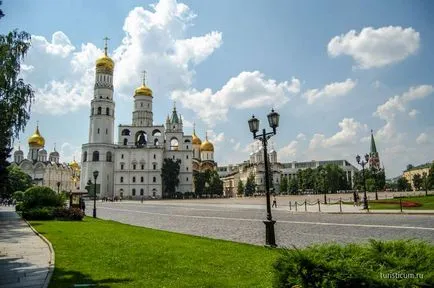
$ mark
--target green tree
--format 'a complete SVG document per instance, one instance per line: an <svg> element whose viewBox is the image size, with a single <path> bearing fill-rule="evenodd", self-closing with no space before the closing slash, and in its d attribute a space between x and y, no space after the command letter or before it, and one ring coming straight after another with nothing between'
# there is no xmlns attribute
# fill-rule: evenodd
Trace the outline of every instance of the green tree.
<svg viewBox="0 0 434 288"><path fill-rule="evenodd" d="M4 190L6 193L1 197L6 198L10 198L15 191L25 191L29 188L33 186L31 177L20 169L19 167L15 166L9 166L7 169L8 177L6 186Z"/></svg>
<svg viewBox="0 0 434 288"><path fill-rule="evenodd" d="M407 191L411 190L411 186L409 182L408 182L406 178L402 177L400 177L397 182L397 187L399 191Z"/></svg>
<svg viewBox="0 0 434 288"><path fill-rule="evenodd" d="M294 177L292 177L289 181L288 185L288 189L291 194L294 195L298 194L298 182L296 178Z"/></svg>
<svg viewBox="0 0 434 288"><path fill-rule="evenodd" d="M243 196L244 190L244 185L242 181L243 180L239 180L238 182L237 189L237 195L241 196L242 194Z"/></svg>
<svg viewBox="0 0 434 288"><path fill-rule="evenodd" d="M428 194L428 190L431 188L432 184L431 185L430 180L426 172L423 172L422 179L422 187L425 191L426 193L426 197Z"/></svg>
<svg viewBox="0 0 434 288"><path fill-rule="evenodd" d="M220 178L217 172L218 171L212 170L211 172L210 170L208 176L209 174L208 183L209 183L208 192L211 196L216 195L220 196L223 195L223 182Z"/></svg>
<svg viewBox="0 0 434 288"><path fill-rule="evenodd" d="M12 150L11 146L15 138L18 137L20 131L23 131L30 117L30 105L34 98L34 92L29 84L26 84L20 76L21 63L27 52L30 47L31 35L25 32L21 32L14 30L5 35L0 35L0 113L1 117L0 124L0 195L5 195L7 184L9 162L7 160ZM0 9L0 19L5 15Z"/></svg>
<svg viewBox="0 0 434 288"><path fill-rule="evenodd" d="M288 179L285 175L284 177L282 177L280 184L280 193L283 194L287 194L288 188Z"/></svg>
<svg viewBox="0 0 434 288"><path fill-rule="evenodd" d="M244 191L245 196L251 196L255 193L256 189L255 177L253 173L250 173L250 174L247 179L245 187L245 193Z"/></svg>
<svg viewBox="0 0 434 288"><path fill-rule="evenodd" d="M415 167L411 164L409 164L406 166L406 170L410 170Z"/></svg>
<svg viewBox="0 0 434 288"><path fill-rule="evenodd" d="M163 188L163 197L166 198L174 198L175 196L176 188L179 184L179 178L178 178L180 170L180 164L181 162L179 158L175 161L169 158L165 158L163 162L162 171L161 178L162 176Z"/></svg>
<svg viewBox="0 0 434 288"><path fill-rule="evenodd" d="M420 174L416 173L418 174L413 175L413 177L412 182L413 180L413 185L416 191L420 190L420 188L421 188L423 184L423 180Z"/></svg>
<svg viewBox="0 0 434 288"><path fill-rule="evenodd" d="M366 187L367 191L371 192L375 192L376 190L376 183L374 178L368 178L370 179L366 179Z"/></svg>

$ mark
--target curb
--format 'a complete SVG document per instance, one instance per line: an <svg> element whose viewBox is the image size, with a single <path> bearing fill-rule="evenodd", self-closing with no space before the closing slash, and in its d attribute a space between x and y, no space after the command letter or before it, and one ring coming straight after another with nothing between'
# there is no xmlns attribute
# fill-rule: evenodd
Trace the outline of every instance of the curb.
<svg viewBox="0 0 434 288"><path fill-rule="evenodd" d="M29 222L23 218L20 219L23 219L34 233L38 236L48 245L50 252L50 259L49 264L47 277L45 278L43 288L47 288L49 284L53 274L55 265L55 253L51 243L42 235L37 231L33 228Z"/></svg>
<svg viewBox="0 0 434 288"><path fill-rule="evenodd" d="M306 211L294 211L290 210L287 212L293 213L304 214L308 213L309 214L313 214L317 213L322 214L335 214L340 215L344 214L363 215L424 215L429 216L434 215L434 213L428 212L430 213L414 212L371 212L372 210L368 212L326 212L310 211L304 212Z"/></svg>

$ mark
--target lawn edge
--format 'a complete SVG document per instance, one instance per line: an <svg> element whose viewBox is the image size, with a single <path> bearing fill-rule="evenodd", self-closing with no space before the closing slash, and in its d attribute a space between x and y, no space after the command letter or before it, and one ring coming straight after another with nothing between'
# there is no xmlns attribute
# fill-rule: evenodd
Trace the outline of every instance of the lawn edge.
<svg viewBox="0 0 434 288"><path fill-rule="evenodd" d="M50 254L50 259L49 264L47 277L45 278L43 288L47 288L49 284L53 274L55 266L55 252L50 241L47 239L34 228L28 221L23 218L22 218L27 224L33 232L45 242L49 248Z"/></svg>

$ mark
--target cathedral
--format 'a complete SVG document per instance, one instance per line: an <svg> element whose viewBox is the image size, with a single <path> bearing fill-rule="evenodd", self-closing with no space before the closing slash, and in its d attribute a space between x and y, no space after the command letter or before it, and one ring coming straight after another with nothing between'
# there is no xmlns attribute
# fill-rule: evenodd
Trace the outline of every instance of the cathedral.
<svg viewBox="0 0 434 288"><path fill-rule="evenodd" d="M68 192L78 190L80 175L80 169L79 165L75 160L69 164L60 162L60 154L56 150L56 149L48 154L44 147L45 147L45 140L39 130L39 126L37 126L34 134L29 137L28 141L29 149L27 158L24 157L24 153L20 147L13 153L13 162L10 166L17 166L32 178L34 184L38 186L46 186L56 191L66 191Z"/></svg>
<svg viewBox="0 0 434 288"><path fill-rule="evenodd" d="M214 158L214 147L207 139L202 143L193 129L193 135L188 135L184 133L182 117L177 111L175 105L171 114L167 116L165 125L154 124L153 113L153 92L146 84L146 74L144 74L142 85L135 90L133 97L134 101L131 124L122 124L118 126L118 139L114 142L115 103L113 97L113 75L115 63L107 54L107 42L106 42L103 56L96 61L94 96L91 102L89 133L89 142L82 145L81 186L82 190L90 180L94 184L94 171L99 171L96 179L98 196L111 198L118 197L133 199L150 198L163 198L163 185L161 176L164 159L180 160L179 184L174 192L194 192L193 171L201 171L209 169L215 169L216 165Z"/></svg>

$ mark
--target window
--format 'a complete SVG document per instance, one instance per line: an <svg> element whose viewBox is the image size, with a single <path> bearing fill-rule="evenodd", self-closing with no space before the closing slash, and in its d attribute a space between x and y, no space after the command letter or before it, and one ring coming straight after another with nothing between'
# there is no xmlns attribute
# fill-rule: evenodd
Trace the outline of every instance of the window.
<svg viewBox="0 0 434 288"><path fill-rule="evenodd" d="M94 151L92 157L92 161L99 161L99 152L98 151Z"/></svg>
<svg viewBox="0 0 434 288"><path fill-rule="evenodd" d="M83 154L83 162L86 162L87 160L87 152L86 150Z"/></svg>
<svg viewBox="0 0 434 288"><path fill-rule="evenodd" d="M190 168L186 167L186 171L189 171L189 169Z"/></svg>
<svg viewBox="0 0 434 288"><path fill-rule="evenodd" d="M143 196L144 194L144 190L142 187L140 190L140 195Z"/></svg>
<svg viewBox="0 0 434 288"><path fill-rule="evenodd" d="M106 115L110 115L110 110L107 106L106 111Z"/></svg>
<svg viewBox="0 0 434 288"><path fill-rule="evenodd" d="M153 170L156 170L157 168L156 169L157 165L155 164L153 164Z"/></svg>
<svg viewBox="0 0 434 288"><path fill-rule="evenodd" d="M142 176L140 179L142 184L144 181L144 177Z"/></svg>
<svg viewBox="0 0 434 288"><path fill-rule="evenodd" d="M121 133L122 136L130 136L130 130L126 129L123 129Z"/></svg>
<svg viewBox="0 0 434 288"><path fill-rule="evenodd" d="M189 147L188 149L189 146L187 144L186 148L188 151Z"/></svg>
<svg viewBox="0 0 434 288"><path fill-rule="evenodd" d="M124 146L126 146L128 142L128 139L126 138L124 138L123 143ZM122 156L123 158L123 155Z"/></svg>
<svg viewBox="0 0 434 288"><path fill-rule="evenodd" d="M156 154L154 154L153 157L153 159L156 159Z"/></svg>
<svg viewBox="0 0 434 288"><path fill-rule="evenodd" d="M120 177L120 183L123 183L124 179L124 177Z"/></svg>
<svg viewBox="0 0 434 288"><path fill-rule="evenodd" d="M124 164L120 164L122 165L120 166L122 171L124 168Z"/></svg>
<svg viewBox="0 0 434 288"><path fill-rule="evenodd" d="M133 187L132 192L132 196L135 196L136 195L136 191Z"/></svg>
<svg viewBox="0 0 434 288"><path fill-rule="evenodd" d="M154 141L154 145L157 146L159 145L159 142L157 138L155 138Z"/></svg>
<svg viewBox="0 0 434 288"><path fill-rule="evenodd" d="M144 164L141 164L141 170L144 170Z"/></svg>
<svg viewBox="0 0 434 288"><path fill-rule="evenodd" d="M132 177L132 182L135 183L136 181L136 177Z"/></svg>
<svg viewBox="0 0 434 288"><path fill-rule="evenodd" d="M133 164L133 170L136 170L136 164Z"/></svg>
<svg viewBox="0 0 434 288"><path fill-rule="evenodd" d="M106 154L106 161L108 162L112 162L112 154L109 150Z"/></svg>
<svg viewBox="0 0 434 288"><path fill-rule="evenodd" d="M141 107L143 107L143 102L139 103L141 104Z"/></svg>
<svg viewBox="0 0 434 288"><path fill-rule="evenodd" d="M156 177L154 175L153 179L153 183L156 183Z"/></svg>
<svg viewBox="0 0 434 288"><path fill-rule="evenodd" d="M186 155L186 159L189 159L188 155Z"/></svg>
<svg viewBox="0 0 434 288"><path fill-rule="evenodd" d="M101 115L102 108L100 107L98 107L97 110L98 111L97 114L100 115Z"/></svg>
<svg viewBox="0 0 434 288"><path fill-rule="evenodd" d="M124 154L121 154L121 159L124 159Z"/></svg>
<svg viewBox="0 0 434 288"><path fill-rule="evenodd" d="M100 132L100 128L97 129L97 134L101 133Z"/></svg>
<svg viewBox="0 0 434 288"><path fill-rule="evenodd" d="M189 179L188 178L187 176L186 179L187 183Z"/></svg>
<svg viewBox="0 0 434 288"><path fill-rule="evenodd" d="M108 129L106 127L106 135L108 135Z"/></svg>

